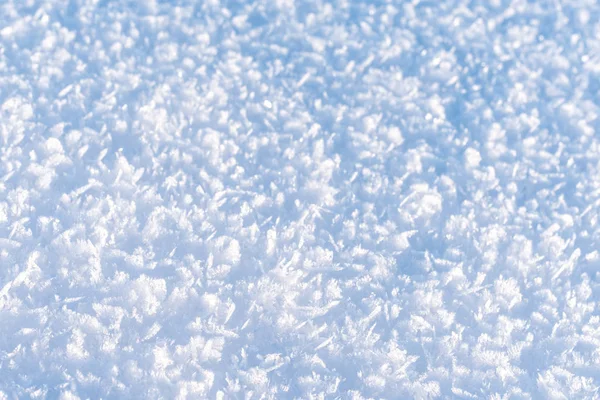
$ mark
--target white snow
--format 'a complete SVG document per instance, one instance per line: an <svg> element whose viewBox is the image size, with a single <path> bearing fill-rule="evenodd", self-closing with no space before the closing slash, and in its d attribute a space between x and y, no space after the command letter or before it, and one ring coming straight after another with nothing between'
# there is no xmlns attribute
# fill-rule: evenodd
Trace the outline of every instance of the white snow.
<svg viewBox="0 0 600 400"><path fill-rule="evenodd" d="M600 140L600 3L593 0L294 1L90 0L0 0L0 399L27 398L49 399L126 398L161 399L435 399L596 399L600 397Z"/></svg>

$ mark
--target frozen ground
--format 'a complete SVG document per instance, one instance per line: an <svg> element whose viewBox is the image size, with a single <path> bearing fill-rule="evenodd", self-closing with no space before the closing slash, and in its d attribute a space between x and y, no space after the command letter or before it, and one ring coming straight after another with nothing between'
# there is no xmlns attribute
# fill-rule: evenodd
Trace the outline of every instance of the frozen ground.
<svg viewBox="0 0 600 400"><path fill-rule="evenodd" d="M596 0L297 1L1 0L0 5L0 398L289 399L441 398L446 399L597 399L600 395L600 119L600 6Z"/></svg>

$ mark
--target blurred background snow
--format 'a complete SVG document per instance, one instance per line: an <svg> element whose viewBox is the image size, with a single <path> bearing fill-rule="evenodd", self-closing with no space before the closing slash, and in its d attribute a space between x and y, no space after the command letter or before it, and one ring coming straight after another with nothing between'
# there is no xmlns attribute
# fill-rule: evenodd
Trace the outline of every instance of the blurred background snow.
<svg viewBox="0 0 600 400"><path fill-rule="evenodd" d="M374 1L98 0L0 0L0 398L357 399L378 398L597 399L600 395L600 134L600 4L595 0L378 0Z"/></svg>

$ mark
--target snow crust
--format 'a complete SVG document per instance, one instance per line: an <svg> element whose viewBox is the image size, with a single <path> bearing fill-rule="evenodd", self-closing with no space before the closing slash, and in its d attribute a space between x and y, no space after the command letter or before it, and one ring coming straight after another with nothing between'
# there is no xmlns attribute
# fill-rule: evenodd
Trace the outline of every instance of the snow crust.
<svg viewBox="0 0 600 400"><path fill-rule="evenodd" d="M371 1L279 0L0 0L0 399L142 398L147 399L400 399L598 399L600 383L600 6L596 0L375 0Z"/></svg>

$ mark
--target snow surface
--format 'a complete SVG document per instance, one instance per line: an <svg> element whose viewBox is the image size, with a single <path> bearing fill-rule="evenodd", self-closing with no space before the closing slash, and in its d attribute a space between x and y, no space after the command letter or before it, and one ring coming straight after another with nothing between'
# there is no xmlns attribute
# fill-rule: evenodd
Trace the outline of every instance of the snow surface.
<svg viewBox="0 0 600 400"><path fill-rule="evenodd" d="M597 399L600 395L600 54L600 3L595 0L336 0L175 0L1 0L0 5L0 398L289 399L441 398L472 399Z"/></svg>

